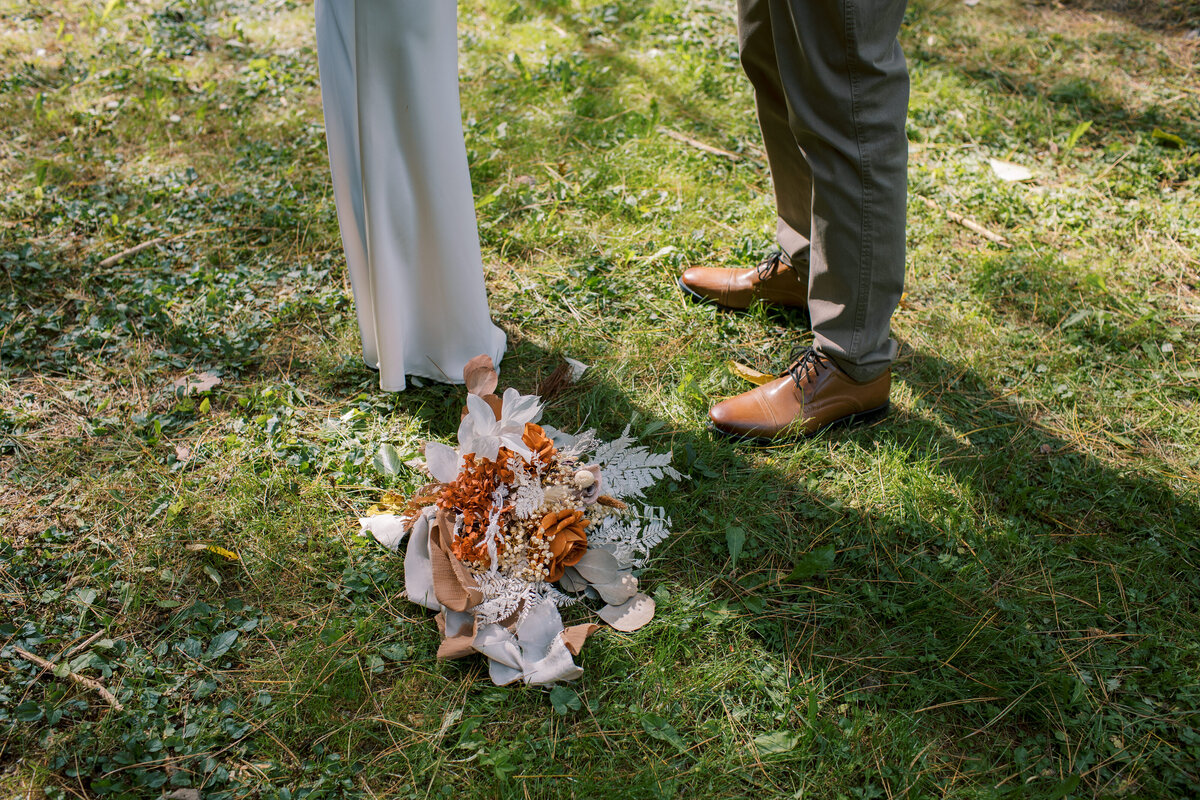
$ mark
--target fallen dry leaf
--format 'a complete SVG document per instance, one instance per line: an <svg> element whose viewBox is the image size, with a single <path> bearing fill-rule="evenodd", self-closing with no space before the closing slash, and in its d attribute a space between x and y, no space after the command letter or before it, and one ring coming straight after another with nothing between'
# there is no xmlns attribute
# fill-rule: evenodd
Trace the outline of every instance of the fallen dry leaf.
<svg viewBox="0 0 1200 800"><path fill-rule="evenodd" d="M1010 182L1016 182L1030 180L1034 177L1033 172L1027 167L1017 164L999 159L989 158L988 162L996 176L1005 181Z"/></svg>
<svg viewBox="0 0 1200 800"><path fill-rule="evenodd" d="M774 380L776 376L761 372L737 361L729 361L729 368L738 376L756 385L762 385Z"/></svg>
<svg viewBox="0 0 1200 800"><path fill-rule="evenodd" d="M190 543L185 546L185 549L191 552L209 552L231 561L240 561L240 555L235 552L217 545L201 543Z"/></svg>
<svg viewBox="0 0 1200 800"><path fill-rule="evenodd" d="M188 395L208 391L222 383L222 378L207 372L184 376L172 382L171 387L178 393Z"/></svg>

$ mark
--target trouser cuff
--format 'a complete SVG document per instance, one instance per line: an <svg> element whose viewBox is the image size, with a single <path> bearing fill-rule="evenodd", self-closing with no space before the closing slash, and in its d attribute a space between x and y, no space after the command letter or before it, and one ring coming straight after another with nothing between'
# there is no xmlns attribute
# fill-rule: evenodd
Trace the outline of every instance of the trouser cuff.
<svg viewBox="0 0 1200 800"><path fill-rule="evenodd" d="M794 264L807 262L810 245L809 239L796 231L796 230L781 218L777 222L777 240L781 249Z"/></svg>
<svg viewBox="0 0 1200 800"><path fill-rule="evenodd" d="M883 353L873 354L866 360L858 362L851 361L843 355L828 347L822 347L818 342L814 347L819 353L827 357L855 381L863 383L873 380L889 369L894 361L898 348L895 340L889 339Z"/></svg>

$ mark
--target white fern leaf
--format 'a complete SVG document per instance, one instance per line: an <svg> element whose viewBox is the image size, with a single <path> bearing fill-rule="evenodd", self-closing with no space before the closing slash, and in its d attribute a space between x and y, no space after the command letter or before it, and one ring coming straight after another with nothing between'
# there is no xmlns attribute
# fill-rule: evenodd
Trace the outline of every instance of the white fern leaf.
<svg viewBox="0 0 1200 800"><path fill-rule="evenodd" d="M508 618L521 609L539 600L543 593L543 584L534 584L520 579L507 577L497 573L485 573L477 577L478 588L485 598L472 609L480 625L496 622Z"/></svg>
<svg viewBox="0 0 1200 800"><path fill-rule="evenodd" d="M601 444L595 449L591 460L599 465L602 472L604 493L622 500L627 500L642 497L645 490L664 477L681 479L682 475L670 465L672 455L670 451L660 454L651 453L646 447L635 446L633 437L629 435L631 427L627 425L622 435L613 441Z"/></svg>
<svg viewBox="0 0 1200 800"><path fill-rule="evenodd" d="M564 433L553 429L544 428L558 449L561 457L582 459L583 454L590 452L601 444L594 429L590 429L573 436Z"/></svg>
<svg viewBox="0 0 1200 800"><path fill-rule="evenodd" d="M662 507L647 507L639 509L632 508L626 514L606 517L597 530L589 535L589 543L609 551L616 557L623 567L639 568L645 565L649 558L652 549L670 536L670 520Z"/></svg>

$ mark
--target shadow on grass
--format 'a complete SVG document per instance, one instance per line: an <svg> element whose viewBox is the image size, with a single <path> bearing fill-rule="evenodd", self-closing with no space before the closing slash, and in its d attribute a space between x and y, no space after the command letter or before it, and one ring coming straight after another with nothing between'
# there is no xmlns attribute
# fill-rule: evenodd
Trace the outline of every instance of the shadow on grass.
<svg viewBox="0 0 1200 800"><path fill-rule="evenodd" d="M1017 120L1018 130L1027 127L1035 130L1046 123L1037 104L1043 104L1072 118L1075 124L1090 122L1104 130L1127 135L1138 133L1148 135L1158 127L1191 143L1200 142L1200 126L1177 97L1169 108L1155 102L1136 109L1097 79L1098 74L1118 70L1136 79L1140 74L1163 69L1162 57L1151 56L1156 46L1145 37L1120 31L1030 34L1031 45L1044 51L1044 59L1030 58L1034 50L991 52L969 37L960 37L949 48L944 41L917 35L926 30L936 30L936 17L947 18L967 12L959 7L939 4L934 0L915 0L909 11L911 31L901 37L912 66L946 66L977 84L982 84L999 95L1033 102L1021 113L1029 119ZM1082 0L1085 11L1104 5L1108 0ZM1200 25L1200 8L1195 9L1192 15L1192 26ZM1134 13L1132 22L1154 28L1141 22ZM1126 54L1118 61L1116 53Z"/></svg>
<svg viewBox="0 0 1200 800"><path fill-rule="evenodd" d="M1155 31L1181 31L1194 30L1200 27L1200 3L1195 0L1066 0L1060 7L1093 13L1114 14L1140 27Z"/></svg>
<svg viewBox="0 0 1200 800"><path fill-rule="evenodd" d="M770 614L753 625L766 642L792 658L798 668L821 671L850 703L881 715L922 720L956 741L939 746L939 757L971 763L972 779L997 783L1009 777L1060 776L1078 774L1098 796L1134 785L1152 797L1192 791L1200 779L1200 755L1192 745L1200 719L1200 693L1191 678L1189 649L1176 636L1194 626L1200 597L1194 581L1200 513L1195 498L1180 494L1161 480L1107 465L1040 424L968 369L924 353L913 353L898 366L897 374L919 396L913 408L869 429L827 436L841 440L833 447L874 446L912 485L887 484L885 511L854 511L819 486L788 494L779 511L795 517L804 536L826 537L837 546L836 563L824 580L793 586L778 582L764 599ZM754 595L734 586L744 606Z"/></svg>
<svg viewBox="0 0 1200 800"><path fill-rule="evenodd" d="M634 431L659 428L645 443L668 440L689 479L661 495L678 534L663 545L642 580L660 599L659 620L635 637L604 633L584 651L580 696L609 712L605 720L635 727L647 712L667 718L689 739L724 724L728 704L755 695L768 662L747 653L733 674L746 683L730 687L726 648L744 650L751 640L787 659L793 704L781 722L804 742L788 759L762 766L763 774L788 786L789 771L826 769L832 761L850 770L847 785L949 789L961 769L973 785L1013 784L1015 792L1054 791L1075 774L1097 795L1134 785L1151 797L1188 791L1200 778L1194 740L1200 696L1176 632L1193 629L1200 593L1193 582L1200 517L1195 501L1156 478L1108 465L1044 426L970 370L920 351L905 356L896 372L918 399L873 427L827 433L813 442L764 450L717 439L698 429L670 430L631 392L594 373L552 400L545 419L562 428L595 427L608 439L632 422ZM705 770L727 767L739 743L717 737L682 760L658 749L661 764L632 779L629 796L651 796L671 774L695 790L705 786ZM496 699L478 659L435 666L418 656L431 672L421 689L433 703L467 680L465 718L489 719ZM646 742L605 743L587 719L574 721L570 769L585 778L604 779L604 759L632 760L656 749ZM427 386L396 400L440 435L452 436L462 388ZM863 510L828 487L848 485L853 499L859 479L836 472L837 453L869 449L880 465L883 496ZM503 371L501 383L531 392L559 357L516 334ZM538 715L539 694L505 696L515 723L495 742L518 759L536 760L535 745L522 742ZM364 716L371 703L365 694L336 710L362 722L361 734L384 747L384 729ZM830 543L836 548L833 564L809 577L788 579L793 566ZM740 570L729 562L725 535L732 526L746 530L748 548ZM757 779L730 775L717 794L751 790ZM436 752L414 743L403 758L436 762ZM634 700L625 676L635 676L640 694ZM530 791L553 787L530 780ZM296 736L315 732L302 722ZM675 675L651 679L663 667Z"/></svg>

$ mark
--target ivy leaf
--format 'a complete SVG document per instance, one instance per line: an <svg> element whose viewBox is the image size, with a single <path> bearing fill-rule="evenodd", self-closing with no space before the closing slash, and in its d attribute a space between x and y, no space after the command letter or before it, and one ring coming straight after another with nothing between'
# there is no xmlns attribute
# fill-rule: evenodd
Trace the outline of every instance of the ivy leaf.
<svg viewBox="0 0 1200 800"><path fill-rule="evenodd" d="M88 651L74 657L67 665L67 671L77 673L91 666L94 656L92 652ZM65 677L62 674L58 677Z"/></svg>
<svg viewBox="0 0 1200 800"><path fill-rule="evenodd" d="M576 692L568 687L559 685L554 687L550 692L550 700L555 712L561 715L565 715L574 710L579 710L581 707L581 702Z"/></svg>
<svg viewBox="0 0 1200 800"><path fill-rule="evenodd" d="M1082 777L1078 774L1072 774L1057 785L1047 797L1047 800L1059 800L1075 790L1078 786Z"/></svg>
<svg viewBox="0 0 1200 800"><path fill-rule="evenodd" d="M220 634L214 638L209 647L203 656L204 660L211 660L219 658L227 653L237 638L240 633L236 630L231 630Z"/></svg>
<svg viewBox="0 0 1200 800"><path fill-rule="evenodd" d="M806 580L829 570L834 565L835 548L832 544L809 552L795 563L793 570L784 580L784 582L796 582Z"/></svg>
<svg viewBox="0 0 1200 800"><path fill-rule="evenodd" d="M43 710L42 705L32 700L28 700L18 705L15 710L15 716L18 721L23 722L34 722L40 719L43 715Z"/></svg>
<svg viewBox="0 0 1200 800"><path fill-rule="evenodd" d="M663 718L653 714L647 714L642 717L641 722L643 729L653 738L669 743L682 752L687 751L687 746L677 731Z"/></svg>
<svg viewBox="0 0 1200 800"><path fill-rule="evenodd" d="M409 652L409 648L401 644L390 644L384 646L379 649L379 653L390 660L399 662L408 658Z"/></svg>

